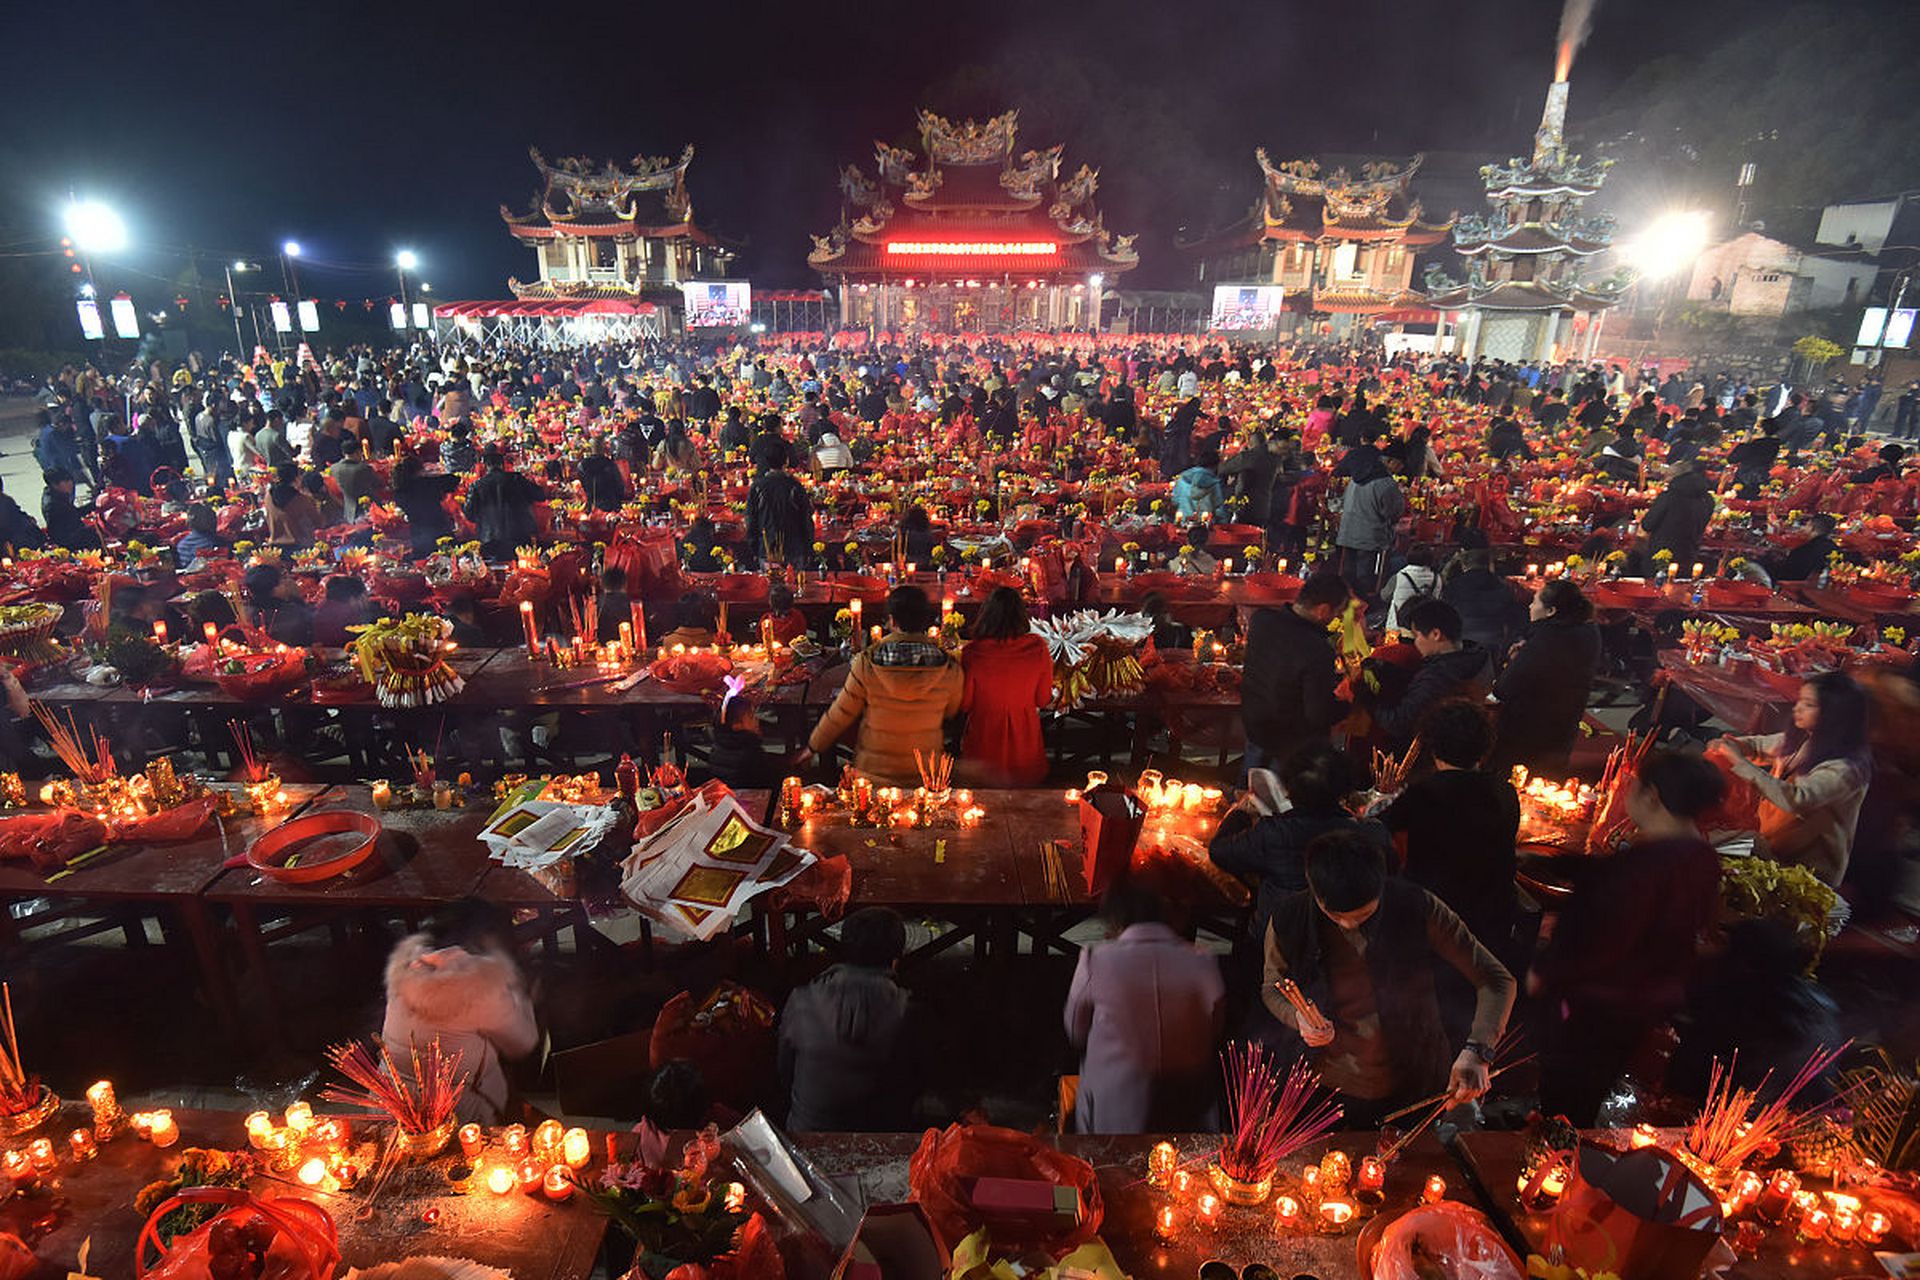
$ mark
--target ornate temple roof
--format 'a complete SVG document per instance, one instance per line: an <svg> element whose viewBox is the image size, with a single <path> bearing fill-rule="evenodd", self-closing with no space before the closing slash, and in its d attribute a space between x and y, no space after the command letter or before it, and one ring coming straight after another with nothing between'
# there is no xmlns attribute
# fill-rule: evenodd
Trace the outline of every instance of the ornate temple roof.
<svg viewBox="0 0 1920 1280"><path fill-rule="evenodd" d="M1455 247L1462 256L1469 257L1490 252L1513 254L1567 253L1585 257L1600 253L1610 245L1615 221L1608 215L1554 222L1508 222L1500 217L1490 218L1476 215L1460 218L1454 228Z"/></svg>
<svg viewBox="0 0 1920 1280"><path fill-rule="evenodd" d="M1419 154L1402 164L1379 160L1363 164L1357 177L1343 166L1324 173L1318 160L1302 159L1273 164L1263 147L1254 152L1266 180L1260 208L1263 238L1275 240L1394 240L1414 248L1440 243L1453 221L1425 222L1421 201L1410 196L1410 183L1424 160Z"/></svg>
<svg viewBox="0 0 1920 1280"><path fill-rule="evenodd" d="M516 214L503 204L499 210L511 234L525 242L569 236L629 238L683 236L711 245L714 240L693 222L692 207L684 179L695 149L689 144L677 159L637 156L625 168L609 161L597 170L585 157L565 157L550 164L536 147L528 152L540 172L543 184L528 213Z"/></svg>
<svg viewBox="0 0 1920 1280"><path fill-rule="evenodd" d="M1485 310L1564 310L1589 311L1610 308L1618 303L1625 284L1616 280L1577 283L1571 286L1559 286L1538 282L1499 281L1491 283L1477 277L1464 284L1438 279L1430 273L1426 296L1429 307L1451 310L1469 306Z"/></svg>
<svg viewBox="0 0 1920 1280"><path fill-rule="evenodd" d="M1252 246L1263 241L1291 242L1392 241L1416 250L1443 243L1454 219L1427 221L1421 201L1411 196L1410 187L1425 158L1419 154L1404 162L1377 160L1360 163L1357 175L1343 164L1326 171L1318 160L1300 159L1275 164L1262 147L1254 152L1264 177L1263 191L1246 217L1222 230L1179 246L1187 251L1201 253Z"/></svg>
<svg viewBox="0 0 1920 1280"><path fill-rule="evenodd" d="M1107 230L1097 206L1098 172L1086 165L1062 178L1062 146L1016 153L1017 112L1010 111L983 122L953 122L924 109L918 114L922 154L877 141L872 175L850 165L841 172L842 219L827 235L814 237L808 264L827 274L1034 276L1124 272L1136 265L1135 236L1116 236Z"/></svg>

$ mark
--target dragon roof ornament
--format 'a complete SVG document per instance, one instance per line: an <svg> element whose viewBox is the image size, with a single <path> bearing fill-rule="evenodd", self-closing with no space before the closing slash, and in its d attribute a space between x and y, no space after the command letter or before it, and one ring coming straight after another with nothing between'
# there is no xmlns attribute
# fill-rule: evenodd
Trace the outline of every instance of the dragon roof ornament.
<svg viewBox="0 0 1920 1280"><path fill-rule="evenodd" d="M1018 110L1011 110L980 123L970 119L957 124L924 108L918 114L922 142L929 159L936 164L983 164L1003 160L1011 153L1017 132Z"/></svg>

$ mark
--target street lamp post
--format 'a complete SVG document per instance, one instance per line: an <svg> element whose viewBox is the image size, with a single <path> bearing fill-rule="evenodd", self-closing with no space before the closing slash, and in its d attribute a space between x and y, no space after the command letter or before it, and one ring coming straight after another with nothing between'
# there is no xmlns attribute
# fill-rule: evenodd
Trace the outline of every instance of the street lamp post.
<svg viewBox="0 0 1920 1280"><path fill-rule="evenodd" d="M301 342L305 343L307 335L299 315L299 288L296 262L302 254L302 247L297 241L289 239L281 246L281 263L283 270L283 283L286 287L297 333Z"/></svg>
<svg viewBox="0 0 1920 1280"><path fill-rule="evenodd" d="M235 261L225 265L228 300L234 326L236 341L236 356L244 355L244 339L240 322L240 304L233 278L235 272L243 273L252 268L244 261Z"/></svg>
<svg viewBox="0 0 1920 1280"><path fill-rule="evenodd" d="M409 249L403 249L396 254L395 263L401 294L402 313L405 322L402 327L403 335L406 329L412 328L412 312L408 288L407 273L415 269L418 264L417 255Z"/></svg>
<svg viewBox="0 0 1920 1280"><path fill-rule="evenodd" d="M1104 281L1104 275L1100 273L1093 273L1088 280L1091 298L1091 314L1090 333L1097 337L1100 332Z"/></svg>

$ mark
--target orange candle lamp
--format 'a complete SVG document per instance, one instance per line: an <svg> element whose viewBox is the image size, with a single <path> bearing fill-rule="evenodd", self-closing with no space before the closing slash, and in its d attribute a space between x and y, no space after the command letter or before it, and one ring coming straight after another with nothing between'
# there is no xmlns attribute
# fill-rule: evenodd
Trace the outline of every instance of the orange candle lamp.
<svg viewBox="0 0 1920 1280"><path fill-rule="evenodd" d="M1216 1228L1220 1223L1223 1211L1223 1203L1218 1196L1208 1192L1201 1195L1195 1203L1196 1215L1200 1225L1209 1229Z"/></svg>
<svg viewBox="0 0 1920 1280"><path fill-rule="evenodd" d="M1275 1218L1277 1227L1284 1231L1300 1230L1304 1221L1304 1213L1302 1203L1297 1199L1288 1195L1279 1195L1275 1201Z"/></svg>
<svg viewBox="0 0 1920 1280"><path fill-rule="evenodd" d="M1356 1185L1361 1191L1379 1191L1384 1187L1385 1175L1385 1165L1378 1156L1366 1156L1360 1163Z"/></svg>
<svg viewBox="0 0 1920 1280"><path fill-rule="evenodd" d="M572 1196L574 1187L572 1171L564 1165L556 1164L550 1168L544 1177L543 1184L544 1193L547 1199L557 1203L567 1201Z"/></svg>
<svg viewBox="0 0 1920 1280"><path fill-rule="evenodd" d="M506 1164L496 1164L490 1168L486 1176L486 1185L489 1191L498 1196L504 1196L513 1192L518 1184L514 1169Z"/></svg>
<svg viewBox="0 0 1920 1280"><path fill-rule="evenodd" d="M477 1157L485 1147L485 1133L480 1124L470 1123L459 1127L458 1138L463 1156L469 1159Z"/></svg>
<svg viewBox="0 0 1920 1280"><path fill-rule="evenodd" d="M1331 1233L1338 1233L1344 1230L1353 1219L1356 1211L1353 1204L1341 1198L1332 1198L1321 1201L1319 1211L1322 1229Z"/></svg>
<svg viewBox="0 0 1920 1280"><path fill-rule="evenodd" d="M1163 1189L1169 1187L1178 1166L1178 1156L1176 1148L1171 1143L1163 1141L1156 1144L1150 1152L1148 1162L1148 1182L1150 1186Z"/></svg>
<svg viewBox="0 0 1920 1280"><path fill-rule="evenodd" d="M1446 1198L1447 1186L1444 1178L1436 1174L1428 1177L1425 1182L1422 1193L1422 1203L1429 1205L1437 1204Z"/></svg>

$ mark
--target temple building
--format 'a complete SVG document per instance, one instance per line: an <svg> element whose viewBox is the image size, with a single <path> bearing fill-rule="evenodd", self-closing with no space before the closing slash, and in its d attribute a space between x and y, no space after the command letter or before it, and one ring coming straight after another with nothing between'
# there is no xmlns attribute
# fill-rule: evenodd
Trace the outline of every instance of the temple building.
<svg viewBox="0 0 1920 1280"><path fill-rule="evenodd" d="M1113 236L1094 203L1098 174L1086 165L1062 179L1062 146L1016 154L1017 111L985 121L954 123L923 109L918 117L922 154L876 142L874 175L849 165L841 175L842 210L839 223L825 236L814 236L808 263L840 292L841 324L875 330L914 329L993 332L1098 328L1098 301L1117 275L1138 265L1132 235Z"/></svg>
<svg viewBox="0 0 1920 1280"><path fill-rule="evenodd" d="M529 152L543 183L528 213L515 213L503 204L499 211L511 235L536 253L538 281L507 280L515 301L453 302L435 307L436 318L467 334L539 343L665 336L681 330L684 282L724 277L733 254L695 222L685 177L694 149L688 145L677 159L638 156L625 168L610 162L596 171L587 159L572 156L550 164L536 148Z"/></svg>
<svg viewBox="0 0 1920 1280"><path fill-rule="evenodd" d="M1583 216L1584 202L1598 192L1611 161L1586 162L1565 148L1564 131L1569 84L1563 78L1551 84L1530 160L1515 159L1480 170L1492 214L1460 218L1454 228L1455 249L1468 263L1464 283L1430 270L1426 283L1431 305L1458 314L1454 350L1467 359L1486 357L1514 361L1592 358L1605 310L1617 304L1628 280L1619 273L1602 280L1585 276L1588 261L1608 249L1615 225L1610 215Z"/></svg>
<svg viewBox="0 0 1920 1280"><path fill-rule="evenodd" d="M1308 331L1344 335L1366 321L1424 319L1425 298L1409 286L1417 254L1444 241L1452 221L1428 222L1409 188L1423 161L1419 155L1404 163L1380 160L1362 163L1357 174L1340 165L1325 173L1320 162L1308 158L1273 164L1264 148L1254 152L1264 177L1262 193L1242 221L1180 248L1195 256L1201 285L1277 285L1284 293L1279 328L1284 335Z"/></svg>

